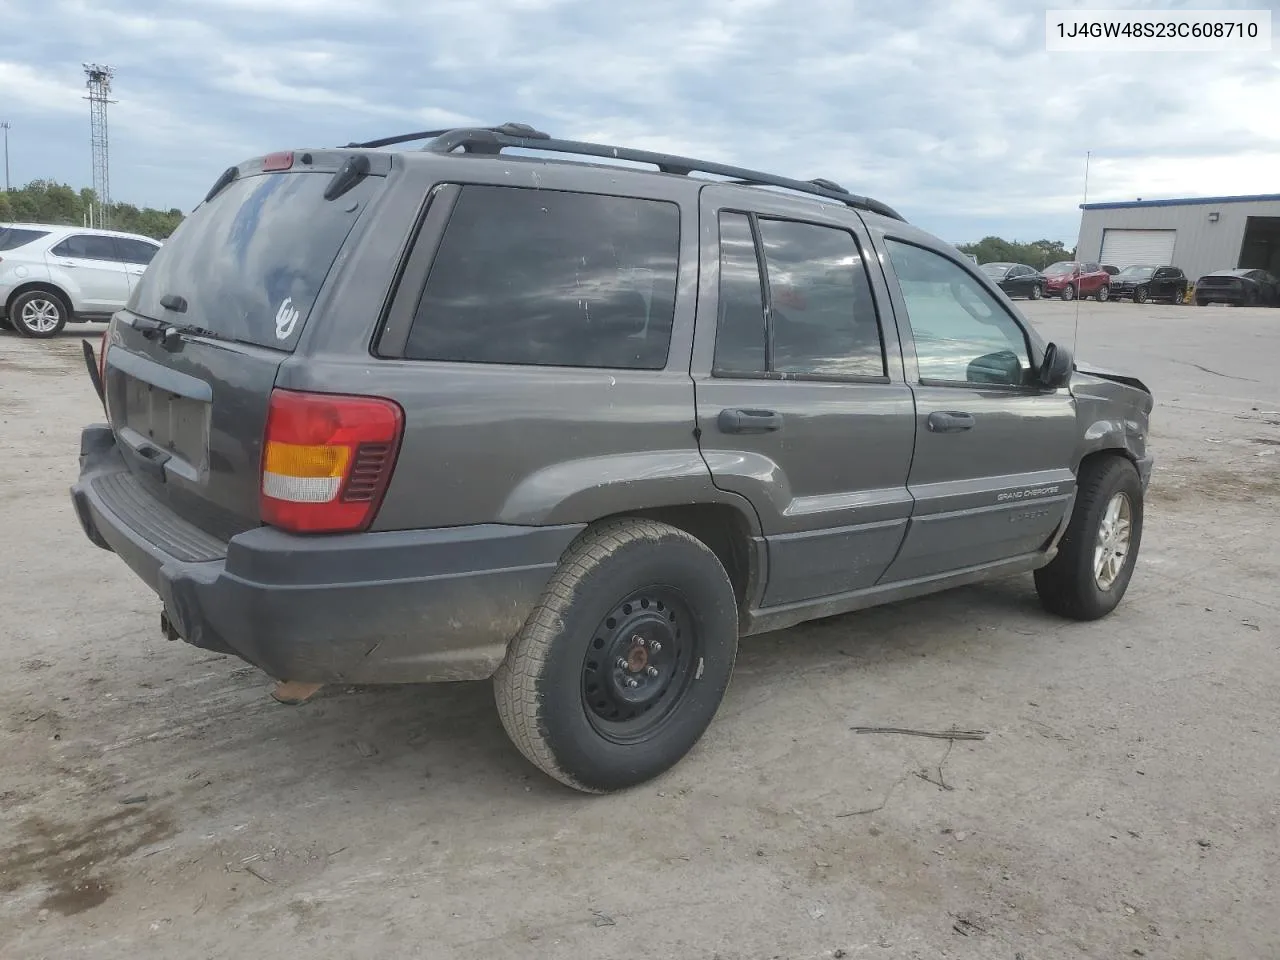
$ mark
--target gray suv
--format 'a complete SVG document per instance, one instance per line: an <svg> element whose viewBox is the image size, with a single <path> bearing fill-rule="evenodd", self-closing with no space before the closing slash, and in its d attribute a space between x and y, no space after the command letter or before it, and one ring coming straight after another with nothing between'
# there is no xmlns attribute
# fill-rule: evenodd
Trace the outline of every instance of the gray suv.
<svg viewBox="0 0 1280 960"><path fill-rule="evenodd" d="M740 637L982 580L1030 572L1049 611L1084 621L1108 614L1122 598L1134 569L1142 528L1151 393L1136 379L1076 364L1064 347L1046 343L974 263L881 204L824 180L804 182L687 158L551 138L520 124L269 155L229 168L155 258L88 364L108 420L85 429L73 502L87 537L121 557L159 596L167 636L232 654L296 685L493 679L501 721L527 759L577 790L604 792L643 782L675 764L704 733L726 691ZM416 137L430 141L422 150L380 150Z"/></svg>

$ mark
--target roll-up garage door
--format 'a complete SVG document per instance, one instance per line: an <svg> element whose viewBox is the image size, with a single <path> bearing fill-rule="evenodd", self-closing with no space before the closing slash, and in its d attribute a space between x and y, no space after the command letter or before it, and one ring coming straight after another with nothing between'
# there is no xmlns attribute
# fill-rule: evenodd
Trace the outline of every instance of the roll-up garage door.
<svg viewBox="0 0 1280 960"><path fill-rule="evenodd" d="M1132 265L1145 265L1156 266L1172 264L1176 234L1175 230L1104 229L1100 260L1104 264L1122 268Z"/></svg>

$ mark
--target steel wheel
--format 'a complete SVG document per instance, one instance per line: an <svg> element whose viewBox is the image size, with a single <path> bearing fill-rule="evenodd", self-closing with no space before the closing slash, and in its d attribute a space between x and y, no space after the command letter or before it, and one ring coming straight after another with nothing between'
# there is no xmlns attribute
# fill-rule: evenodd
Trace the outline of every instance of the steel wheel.
<svg viewBox="0 0 1280 960"><path fill-rule="evenodd" d="M1109 590L1115 583L1123 567L1129 552L1132 529L1132 506L1127 495L1122 492L1116 492L1109 501L1100 524L1094 550L1093 568L1095 581L1100 589Z"/></svg>
<svg viewBox="0 0 1280 960"><path fill-rule="evenodd" d="M637 743L659 727L678 703L688 685L699 651L697 632L683 596L671 587L652 587L637 591L615 607L596 629L595 636L584 658L582 674L582 699L589 721L600 735L616 743Z"/></svg>

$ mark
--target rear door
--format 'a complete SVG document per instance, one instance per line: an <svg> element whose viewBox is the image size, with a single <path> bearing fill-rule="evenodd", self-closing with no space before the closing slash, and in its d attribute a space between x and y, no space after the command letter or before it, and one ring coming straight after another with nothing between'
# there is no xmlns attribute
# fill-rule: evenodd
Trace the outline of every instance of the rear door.
<svg viewBox="0 0 1280 960"><path fill-rule="evenodd" d="M815 206L762 195L743 208L742 191L708 186L702 190L699 316L693 365L700 447L717 486L746 496L756 508L768 546L769 572L763 603L771 607L873 586L888 566L901 543L912 501L906 487L915 430L912 393L904 382L896 341L882 337L876 306L888 302L880 271L866 269L870 246L860 220L849 210L825 216Z"/></svg>
<svg viewBox="0 0 1280 960"><path fill-rule="evenodd" d="M340 159L315 153L310 167L296 172L261 173L250 165L211 199L197 208L157 253L110 329L106 363L106 387L109 415L120 446L136 482L192 523L224 539L258 524L261 448L270 396L280 364L292 353L310 316L324 311L325 281L350 231L381 190L384 176L367 176L333 201L323 196ZM182 336L167 339L157 334L155 320L176 326Z"/></svg>
<svg viewBox="0 0 1280 960"><path fill-rule="evenodd" d="M1072 462L1077 440L1074 401L1068 389L1045 390L1034 385L1031 342L1017 315L989 293L964 264L920 236L884 238L894 302L917 409L916 440L908 485L916 503L901 551L882 581L887 583L936 576L1031 553L1044 547L1061 519L1075 484Z"/></svg>
<svg viewBox="0 0 1280 960"><path fill-rule="evenodd" d="M74 306L79 313L96 314L109 314L121 308L129 297L129 286L126 271L113 237L107 235L83 233L70 235L50 248L45 258L51 270L63 272L78 301Z"/></svg>

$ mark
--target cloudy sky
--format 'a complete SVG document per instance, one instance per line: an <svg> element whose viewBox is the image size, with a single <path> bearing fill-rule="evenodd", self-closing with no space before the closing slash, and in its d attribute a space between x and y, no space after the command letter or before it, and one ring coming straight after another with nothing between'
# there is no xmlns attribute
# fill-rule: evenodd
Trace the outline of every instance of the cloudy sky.
<svg viewBox="0 0 1280 960"><path fill-rule="evenodd" d="M805 179L821 175L888 202L911 220L955 243L995 234L1017 239L1076 239L1086 150L1092 152L1089 199L1280 192L1280 42L1272 53L1045 53L1045 8L1269 8L1280 24L1280 0L1073 3L1024 0L268 0L0 0L0 118L11 121L11 177L17 185L39 176L87 186L92 179L81 61L106 62L117 70L111 120L113 197L138 204L189 209L225 166L244 158L284 147L330 145L397 132L456 124L522 120L561 137L597 139L761 167Z"/></svg>

